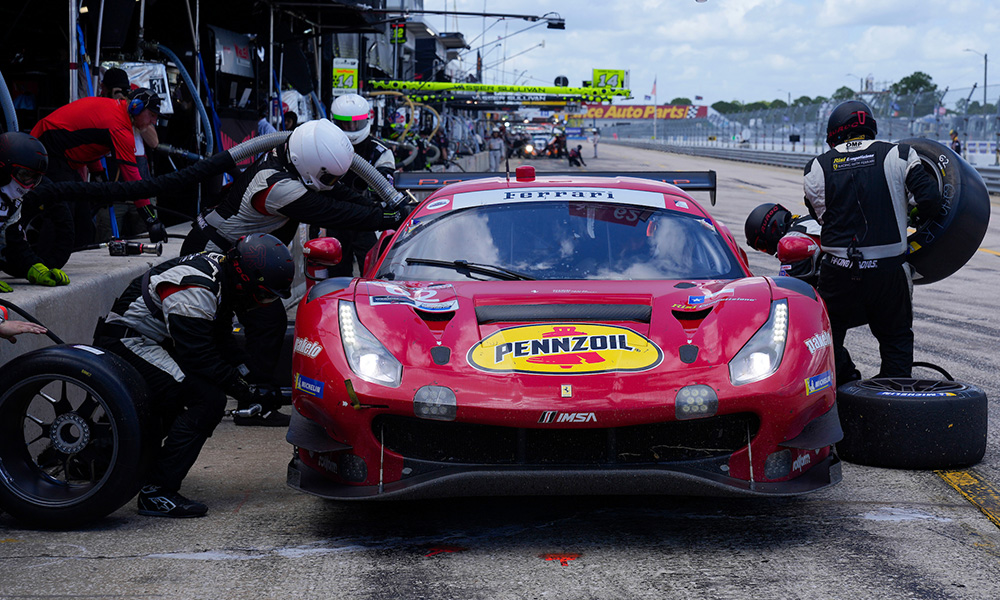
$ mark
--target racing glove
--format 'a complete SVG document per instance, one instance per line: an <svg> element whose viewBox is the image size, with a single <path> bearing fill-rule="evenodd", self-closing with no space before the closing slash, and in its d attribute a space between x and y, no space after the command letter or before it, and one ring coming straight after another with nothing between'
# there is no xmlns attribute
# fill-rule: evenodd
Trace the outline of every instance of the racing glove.
<svg viewBox="0 0 1000 600"><path fill-rule="evenodd" d="M12 292L13 288L7 283L3 281L0 281L0 292Z"/></svg>
<svg viewBox="0 0 1000 600"><path fill-rule="evenodd" d="M145 221L149 236L152 243L163 242L168 240L167 232L165 227L154 212L150 203L147 199L143 205L140 200L136 202L136 206L140 211Z"/></svg>
<svg viewBox="0 0 1000 600"><path fill-rule="evenodd" d="M397 229L406 219L412 209L410 206L404 204L394 209L383 208L382 222L378 229L383 231L393 229Z"/></svg>
<svg viewBox="0 0 1000 600"><path fill-rule="evenodd" d="M57 286L68 285L71 281L64 272L58 269L50 269L41 263L36 263L27 272L26 278L31 284L42 285L52 287Z"/></svg>

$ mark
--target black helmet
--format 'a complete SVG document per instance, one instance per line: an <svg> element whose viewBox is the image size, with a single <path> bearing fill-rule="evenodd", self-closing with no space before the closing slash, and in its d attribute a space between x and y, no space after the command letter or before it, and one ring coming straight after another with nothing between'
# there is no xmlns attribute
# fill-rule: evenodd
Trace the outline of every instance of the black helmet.
<svg viewBox="0 0 1000 600"><path fill-rule="evenodd" d="M832 147L837 145L848 139L864 135L873 140L877 133L877 123L871 110L866 103L855 100L851 100L839 104L830 115L827 128L827 143Z"/></svg>
<svg viewBox="0 0 1000 600"><path fill-rule="evenodd" d="M759 205L750 214L745 223L745 231L748 245L757 250L771 254L776 254L779 240L787 233L792 221L792 214L780 204L768 203Z"/></svg>
<svg viewBox="0 0 1000 600"><path fill-rule="evenodd" d="M243 236L227 254L228 260L234 272L236 289L252 296L261 304L266 304L280 297L286 299L291 295L290 289L294 274L294 265L290 251L280 240L269 234L257 233Z"/></svg>
<svg viewBox="0 0 1000 600"><path fill-rule="evenodd" d="M22 188L22 194L31 189L38 184L48 167L48 158L46 149L40 141L26 133L14 131L0 134L0 186L5 186L10 183L12 179Z"/></svg>
<svg viewBox="0 0 1000 600"><path fill-rule="evenodd" d="M137 116L144 110L149 110L158 116L161 116L161 98L157 93L147 88L137 88L128 94L128 112L132 117Z"/></svg>

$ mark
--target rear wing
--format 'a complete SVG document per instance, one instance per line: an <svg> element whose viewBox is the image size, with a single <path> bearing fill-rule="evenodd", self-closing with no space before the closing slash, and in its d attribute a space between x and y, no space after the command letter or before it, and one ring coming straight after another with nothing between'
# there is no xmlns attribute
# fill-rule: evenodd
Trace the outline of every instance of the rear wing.
<svg viewBox="0 0 1000 600"><path fill-rule="evenodd" d="M632 177L662 182L674 185L685 191L709 191L711 204L716 205L716 171L674 171L630 172L584 171L560 172L538 172L537 177ZM449 172L445 173L425 172L400 172L393 175L393 186L399 190L420 191L434 191L448 184L487 178L503 177L505 173L485 172Z"/></svg>

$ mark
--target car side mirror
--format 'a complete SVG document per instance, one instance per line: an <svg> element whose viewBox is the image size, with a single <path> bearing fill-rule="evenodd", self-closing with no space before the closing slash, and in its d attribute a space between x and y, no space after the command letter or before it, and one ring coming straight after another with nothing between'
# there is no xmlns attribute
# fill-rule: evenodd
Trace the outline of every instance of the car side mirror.
<svg viewBox="0 0 1000 600"><path fill-rule="evenodd" d="M776 256L782 264L790 264L809 259L819 253L820 249L819 244L811 237L805 234L797 232L792 232L782 237L779 241Z"/></svg>
<svg viewBox="0 0 1000 600"><path fill-rule="evenodd" d="M327 275L327 269L340 263L343 256L342 246L339 240L329 237L322 237L307 241L303 246L303 254L306 265L306 277L313 280L325 279Z"/></svg>

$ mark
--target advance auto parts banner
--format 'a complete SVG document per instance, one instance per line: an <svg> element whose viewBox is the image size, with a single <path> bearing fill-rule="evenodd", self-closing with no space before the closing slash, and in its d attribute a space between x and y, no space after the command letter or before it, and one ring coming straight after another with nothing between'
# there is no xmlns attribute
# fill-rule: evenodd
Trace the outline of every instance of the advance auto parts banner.
<svg viewBox="0 0 1000 600"><path fill-rule="evenodd" d="M581 116L586 119L613 119L620 120L631 119L635 120L644 119L652 120L656 109L656 118L660 120L694 118L708 118L708 106L678 105L614 105L584 104L586 113Z"/></svg>

